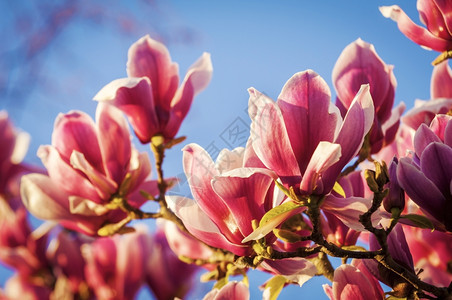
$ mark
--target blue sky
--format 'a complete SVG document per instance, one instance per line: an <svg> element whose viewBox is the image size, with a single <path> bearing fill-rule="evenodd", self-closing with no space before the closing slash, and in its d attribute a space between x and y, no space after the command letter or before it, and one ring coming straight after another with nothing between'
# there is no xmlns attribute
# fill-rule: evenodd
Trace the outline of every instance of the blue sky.
<svg viewBox="0 0 452 300"><path fill-rule="evenodd" d="M37 164L36 151L39 145L50 143L53 122L58 113L75 109L82 110L94 117L96 103L92 99L99 89L112 80L126 76L125 68L128 47L146 33L165 32L172 59L179 63L182 78L190 65L205 51L211 53L214 70L212 81L206 90L197 97L179 133L188 137L186 143L193 142L205 147L223 148L240 144L239 140L232 140L227 134L229 128L237 125L244 129L249 122L246 112L248 97L247 88L253 87L276 99L283 85L294 73L312 68L325 79L334 93L334 89L331 83L331 72L340 53L348 44L359 38L374 45L381 58L387 63L395 66L394 71L398 84L396 91L396 103L404 101L410 109L415 99L428 99L430 92L431 61L436 57L437 53L425 50L409 40L399 32L395 23L380 14L377 6L399 4L415 22L420 23L414 1L364 1L360 0L340 1L267 1L263 0L239 1L172 1L156 1L157 6L142 12L138 3L113 1L108 12L125 10L132 15L136 14L143 26L135 29L131 34L118 34L112 26L108 27L81 19L65 28L45 54L40 74L46 78L31 91L26 102L16 106L15 100L0 99L0 108L9 110L16 125L31 134L33 140L26 160ZM292 287L283 292L281 298L285 298L306 293L310 297L325 298L318 279L314 279L315 283L302 288ZM176 176L182 173L180 146L168 152L164 166L168 176ZM0 4L0 25L4 25L15 12L10 9L26 9L25 1L18 1L25 4L5 8L5 3ZM254 288L252 298L260 298L260 291ZM263 278L258 276L253 279L255 288ZM7 26L1 26L1 33L6 35ZM15 74L9 74L10 83L14 80ZM192 42L181 43L188 36ZM12 36L8 35L7 42L13 42ZM91 5L86 0L82 5Z"/></svg>

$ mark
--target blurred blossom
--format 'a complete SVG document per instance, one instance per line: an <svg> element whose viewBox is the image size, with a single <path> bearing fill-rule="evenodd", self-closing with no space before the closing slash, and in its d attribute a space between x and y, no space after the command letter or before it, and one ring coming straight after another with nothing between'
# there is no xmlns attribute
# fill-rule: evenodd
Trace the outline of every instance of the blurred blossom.
<svg viewBox="0 0 452 300"><path fill-rule="evenodd" d="M139 194L139 190L144 190L153 195L159 194L156 181L145 181L151 170L149 159L146 153L140 153L132 147L128 127L125 119L120 111L114 107L100 103L97 108L96 123L85 113L77 111L61 114L56 119L52 136L52 145L41 146L38 151L38 155L47 169L49 176L41 174L30 174L22 177L21 186L21 194L26 207L32 214L41 219L59 221L64 227L91 235L96 235L99 228L106 223L115 223L125 218L126 214L121 209L111 209L106 207L114 197L123 197L133 206L138 208L146 199Z"/></svg>
<svg viewBox="0 0 452 300"><path fill-rule="evenodd" d="M397 169L397 178L401 187L405 190L406 193L435 224L438 229L452 231L452 220L450 216L452 213L452 198L450 189L452 178L452 117L447 115L437 115L429 126L422 124L416 132L414 140L414 146L415 154L413 158L404 157L400 159Z"/></svg>
<svg viewBox="0 0 452 300"><path fill-rule="evenodd" d="M108 300L132 299L136 294L144 282L146 271L146 264L148 256L152 250L151 245L151 238L145 229L140 228L137 232L105 238L99 238L90 244L84 244L82 247L82 252L86 262L85 275L88 285L94 292L97 299Z"/></svg>
<svg viewBox="0 0 452 300"><path fill-rule="evenodd" d="M35 300L50 299L52 292L51 288L40 284L31 282L23 277L18 275L14 275L6 281L5 286L4 293L2 296L2 291L0 291L0 299L5 300L14 300L18 299Z"/></svg>
<svg viewBox="0 0 452 300"><path fill-rule="evenodd" d="M194 276L199 267L193 264L188 264L181 261L171 249L167 240L168 234L165 235L165 231L160 226L152 239L151 248L149 249L145 273L146 281L155 297L160 300L171 300L175 298L179 298L183 299L194 283ZM178 235L181 236L182 232Z"/></svg>
<svg viewBox="0 0 452 300"><path fill-rule="evenodd" d="M411 252L416 269L423 269L424 271L419 274L421 279L431 284L439 286L448 286L452 280L451 263L452 265L452 253L449 248L452 244L452 235L447 233L441 232L437 230L433 231L429 229L422 229L417 227L405 226L404 229L407 242Z"/></svg>
<svg viewBox="0 0 452 300"><path fill-rule="evenodd" d="M215 288L204 296L203 300L250 300L250 295L248 287L244 283L232 281L228 283L220 289Z"/></svg>
<svg viewBox="0 0 452 300"><path fill-rule="evenodd" d="M428 28L424 28L415 24L398 5L380 7L380 10L384 17L390 18L396 22L401 32L414 42L426 48L441 52L445 51L452 50L452 28L451 19L452 7L449 1L445 0L417 0L417 8L419 12L420 21Z"/></svg>
<svg viewBox="0 0 452 300"><path fill-rule="evenodd" d="M27 133L16 130L10 120L6 111L0 111L0 194L1 201L7 201L12 208L16 209L22 205L19 196L19 183L21 175L32 170L32 168L22 163L22 161L27 152L30 138Z"/></svg>
<svg viewBox="0 0 452 300"><path fill-rule="evenodd" d="M336 104L340 110L343 118L345 116L355 96L360 89L362 84L369 84L371 97L373 101L375 112L375 116L373 124L369 134L369 145L371 153L375 153L393 141L400 121L400 117L404 110L405 106L402 102L398 107L393 109L395 90L397 84L393 71L393 65L388 65L378 56L373 45L358 39L346 47L338 58L332 73L332 79L336 90L337 96Z"/></svg>
<svg viewBox="0 0 452 300"><path fill-rule="evenodd" d="M361 260L357 260L353 260L351 265L347 264L343 264L335 270L332 286L327 285L323 285L324 290L330 300L353 300L376 299L384 299L385 297L384 293L377 279L366 269Z"/></svg>
<svg viewBox="0 0 452 300"><path fill-rule="evenodd" d="M127 65L127 72L129 77L115 80L104 87L93 99L100 101L104 101L121 109L128 117L137 136L142 143L149 143L154 135L161 135L167 140L171 140L177 133L181 124L188 112L194 97L209 84L212 74L212 67L209 54L205 53L189 68L183 82L178 89L179 79L178 65L172 61L168 50L162 43L145 36L130 47Z"/></svg>

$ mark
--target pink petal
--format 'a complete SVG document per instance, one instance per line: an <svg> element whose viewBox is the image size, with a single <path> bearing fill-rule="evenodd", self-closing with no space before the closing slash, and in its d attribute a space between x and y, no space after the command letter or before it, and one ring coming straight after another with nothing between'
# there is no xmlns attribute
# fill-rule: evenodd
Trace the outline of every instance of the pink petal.
<svg viewBox="0 0 452 300"><path fill-rule="evenodd" d="M129 167L130 181L128 187L122 187L127 189L121 192L128 193L129 191L133 191L151 174L151 165L150 160L148 154L144 152L140 153L135 149L133 147Z"/></svg>
<svg viewBox="0 0 452 300"><path fill-rule="evenodd" d="M229 210L221 198L213 190L211 183L212 177L219 175L210 156L203 148L196 144L189 144L183 148L183 160L184 170L188 180L193 197L199 204L202 209L209 217L220 229L223 234L230 240L232 241L237 238L233 230L231 233L229 226L235 225L235 222Z"/></svg>
<svg viewBox="0 0 452 300"><path fill-rule="evenodd" d="M300 184L300 190L304 193L310 195L318 186L321 175L325 170L334 164L340 159L341 155L341 146L333 143L323 141L319 143L310 160L305 173L304 174ZM318 188L323 189L323 185Z"/></svg>
<svg viewBox="0 0 452 300"><path fill-rule="evenodd" d="M441 52L446 51L452 48L452 41L437 37L430 32L426 29L415 24L405 13L399 6L395 5L391 6L384 6L379 8L383 16L387 18L390 18L396 22L401 32L414 42L422 46Z"/></svg>
<svg viewBox="0 0 452 300"><path fill-rule="evenodd" d="M72 111L66 114L59 114L55 121L54 128L52 135L52 144L58 151L63 159L68 162L71 155L74 150L84 154L87 160L97 169L103 173L103 165L96 129L93 120L86 113L77 111Z"/></svg>
<svg viewBox="0 0 452 300"><path fill-rule="evenodd" d="M363 143L365 135L368 133L372 125L374 117L374 108L368 85L363 85L355 97L346 115L337 137L333 142L341 146L341 155L340 160L326 171L323 177L324 188L325 192L332 188L342 168L350 162L358 153Z"/></svg>
<svg viewBox="0 0 452 300"><path fill-rule="evenodd" d="M245 149L242 147L238 147L232 150L225 149L221 150L217 158L215 163L215 167L218 171L221 174L230 170L241 168L243 165L244 155Z"/></svg>
<svg viewBox="0 0 452 300"><path fill-rule="evenodd" d="M84 155L74 150L70 158L70 162L74 169L79 170L88 178L98 193L100 198L105 201L109 201L111 195L117 191L118 185L108 177L94 169L85 158Z"/></svg>
<svg viewBox="0 0 452 300"><path fill-rule="evenodd" d="M431 79L431 99L442 98L452 98L452 71L448 64L447 60L435 66L434 67Z"/></svg>
<svg viewBox="0 0 452 300"><path fill-rule="evenodd" d="M272 102L265 102L265 97L259 97L255 104L258 108L256 115L251 124L251 138L253 141L253 147L256 154L266 167L276 172L281 177L300 176L300 171L284 122L281 112L276 104Z"/></svg>
<svg viewBox="0 0 452 300"><path fill-rule="evenodd" d="M156 106L163 109L164 111L169 112L171 102L179 84L178 65L172 62L170 55L166 47L161 43L152 39L147 35L140 39L129 48L127 67L127 72L129 77L148 77L153 86L152 90L153 96Z"/></svg>
<svg viewBox="0 0 452 300"><path fill-rule="evenodd" d="M115 106L124 112L128 117L131 124L134 129L135 133L142 143L148 143L153 135L157 134L160 130L160 125L158 117L157 117L151 83L147 77L143 77L139 78L124 78L115 80L108 84L99 91L94 98L94 100L107 102Z"/></svg>
<svg viewBox="0 0 452 300"><path fill-rule="evenodd" d="M451 24L450 15L448 18L447 14L451 11L450 5L446 4L446 1L436 0L431 1L417 1L417 7L421 21L426 25L428 30L434 35L447 40L451 38L450 34ZM442 7L444 14L441 12L440 7ZM447 19L448 23L445 22Z"/></svg>
<svg viewBox="0 0 452 300"><path fill-rule="evenodd" d="M236 244L230 241L223 235L215 224L206 214L196 202L187 198L176 196L167 196L166 199L169 207L183 222L188 231L200 240L211 246L228 250L239 256L247 255L251 252L247 245Z"/></svg>
<svg viewBox="0 0 452 300"><path fill-rule="evenodd" d="M52 146L41 146L38 150L38 156L42 161L54 183L61 187L61 189L67 192L71 195L75 195L92 200L99 203L103 200L100 198L95 186L85 177L79 172L63 160L57 150Z"/></svg>
<svg viewBox="0 0 452 300"><path fill-rule="evenodd" d="M282 90L277 103L281 111L289 140L302 174L304 173L310 158L320 141L333 141L338 128L340 119L338 110L330 101L330 91L328 86L324 80L312 70L308 70L294 75L287 81Z"/></svg>
<svg viewBox="0 0 452 300"><path fill-rule="evenodd" d="M202 300L246 300L250 299L249 289L243 282L237 282L233 281L235 282L230 282L223 287L219 290L214 290L208 293Z"/></svg>
<svg viewBox="0 0 452 300"><path fill-rule="evenodd" d="M378 289L373 288L372 281L367 278L362 272L353 266L344 264L338 267L335 272L334 276L333 285L333 292L335 299L348 299L352 300L377 299L382 299L383 295L382 293L378 293Z"/></svg>
<svg viewBox="0 0 452 300"><path fill-rule="evenodd" d="M260 267L274 274L283 275L286 279L297 283L300 287L307 281L317 274L317 269L313 263L306 259L302 258L289 258L285 259L273 261L269 260L265 260L261 263Z"/></svg>
<svg viewBox="0 0 452 300"><path fill-rule="evenodd" d="M174 137L177 133L182 122L186 116L189 110L194 97L200 92L206 88L211 79L213 69L209 53L204 53L189 69L181 85L178 89L171 103L171 111L169 120L164 132L165 137Z"/></svg>
<svg viewBox="0 0 452 300"><path fill-rule="evenodd" d="M427 126L425 124L421 124L421 125L416 132L415 136L414 137L413 143L415 151L418 157L422 157L421 156L425 148L430 144L434 142L438 142L440 143L442 142L440 138Z"/></svg>
<svg viewBox="0 0 452 300"><path fill-rule="evenodd" d="M253 231L251 224L252 219L260 220L265 213L264 201L275 176L265 169L239 168L215 177L212 183L213 190L222 198L235 220L234 226L237 226L241 233L239 239L240 243L242 239Z"/></svg>
<svg viewBox="0 0 452 300"><path fill-rule="evenodd" d="M452 107L452 99L437 99L433 101L428 101L423 104L419 106L416 106L408 111L402 118L401 121L412 128L416 130L420 125L424 123L429 125L436 115L437 114L444 114L448 112Z"/></svg>
<svg viewBox="0 0 452 300"><path fill-rule="evenodd" d="M107 177L112 179L116 183L121 183L128 169L131 156L131 138L126 120L118 109L110 105L102 103L99 103L97 107L96 116L100 148L102 153L104 165Z"/></svg>

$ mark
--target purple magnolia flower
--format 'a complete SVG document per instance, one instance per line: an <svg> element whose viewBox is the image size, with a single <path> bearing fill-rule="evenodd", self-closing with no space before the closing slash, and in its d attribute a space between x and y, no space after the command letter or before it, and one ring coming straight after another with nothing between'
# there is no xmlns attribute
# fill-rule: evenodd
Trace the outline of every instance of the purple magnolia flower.
<svg viewBox="0 0 452 300"><path fill-rule="evenodd" d="M400 186L404 189L406 193L421 209L428 216L432 218L437 228L452 231L452 194L451 190L452 176L452 117L447 115L437 115L428 128L424 123L420 126L415 135L414 142L415 155L411 158L401 158L397 170L397 176Z"/></svg>

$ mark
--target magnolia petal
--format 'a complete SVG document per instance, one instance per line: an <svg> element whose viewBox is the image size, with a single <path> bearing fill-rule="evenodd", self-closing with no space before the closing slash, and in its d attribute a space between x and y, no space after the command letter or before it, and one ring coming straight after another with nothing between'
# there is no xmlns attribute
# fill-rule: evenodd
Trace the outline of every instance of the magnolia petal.
<svg viewBox="0 0 452 300"><path fill-rule="evenodd" d="M204 296L203 300L232 300L230 299L237 300L250 300L250 295L248 287L242 282L233 281L228 283L220 289L214 289Z"/></svg>
<svg viewBox="0 0 452 300"><path fill-rule="evenodd" d="M182 122L186 116L191 106L194 97L199 93L206 88L210 81L212 76L213 69L210 57L210 54L205 52L188 70L183 82L176 92L171 102L171 111L168 123L164 131L164 135L167 137L174 137L177 133Z"/></svg>
<svg viewBox="0 0 452 300"><path fill-rule="evenodd" d="M431 91L431 99L444 98L452 98L452 71L448 64L448 60L446 60L441 63L435 66L432 73L431 80L431 85L430 89Z"/></svg>
<svg viewBox="0 0 452 300"><path fill-rule="evenodd" d="M167 196L166 198L168 206L182 221L189 232L197 238L207 244L214 247L225 249L232 252L237 255L241 256L249 254L250 250L246 245L236 244L230 241L223 235L215 224L204 212L195 201L184 197L176 196Z"/></svg>
<svg viewBox="0 0 452 300"><path fill-rule="evenodd" d="M203 148L196 144L189 144L183 148L183 163L184 169L193 197L199 204L202 209L209 217L220 229L223 234L231 241L237 238L234 232L238 230L227 206L219 196L214 191L211 185L211 181L215 175L219 175L210 156ZM232 231L230 230L233 228L237 228Z"/></svg>
<svg viewBox="0 0 452 300"><path fill-rule="evenodd" d="M450 195L450 184L452 180L452 149L448 146L441 143L434 142L427 146L423 152L420 158L420 167L425 176L433 182L444 195Z"/></svg>
<svg viewBox="0 0 452 300"><path fill-rule="evenodd" d="M431 122L437 114L444 114L448 112L452 107L452 99L442 98L444 99L436 99L433 101L422 102L422 104L418 105L411 109L402 117L401 121L415 130L423 123L429 126Z"/></svg>
<svg viewBox="0 0 452 300"><path fill-rule="evenodd" d="M333 143L323 141L319 143L310 160L305 173L304 174L300 184L300 189L303 193L310 194L314 191L317 186L319 178L324 171L331 166L336 163L340 159L341 155L341 146Z"/></svg>
<svg viewBox="0 0 452 300"><path fill-rule="evenodd" d="M446 200L444 196L434 183L429 179L417 168L411 164L411 160L408 158L400 158L397 170L397 177L400 185L405 191L410 198L424 210L439 221L444 222L444 209L446 206Z"/></svg>
<svg viewBox="0 0 452 300"><path fill-rule="evenodd" d="M159 120L156 113L152 87L151 83L147 77L142 77L140 78L123 78L112 81L99 91L94 98L94 100L107 102L117 107L126 114L135 132L135 133L142 143L148 143L153 135L159 132L160 130Z"/></svg>
<svg viewBox="0 0 452 300"><path fill-rule="evenodd" d="M54 146L40 146L37 155L42 161L47 170L48 174L55 184L65 191L72 195L75 195L95 201L100 203L102 200L95 188L90 181L62 159Z"/></svg>
<svg viewBox="0 0 452 300"><path fill-rule="evenodd" d="M212 188L223 200L235 220L234 226L238 226L241 233L240 240L245 236L249 234L253 231L251 220L260 220L265 213L264 203L267 194L275 176L269 170L263 169L239 168L215 177L212 181ZM269 174L274 176L269 176Z"/></svg>
<svg viewBox="0 0 452 300"><path fill-rule="evenodd" d="M317 269L314 264L306 259L302 258L289 258L275 261L269 260L265 260L261 263L260 267L275 274L283 275L286 279L290 281L295 282L301 287L304 283L316 275Z"/></svg>
<svg viewBox="0 0 452 300"><path fill-rule="evenodd" d="M103 171L103 164L95 125L90 116L83 112L77 111L71 111L66 114L59 114L56 118L52 135L52 144L58 151L60 155L65 161L69 161L70 156L74 150L84 154L87 160L98 170Z"/></svg>
<svg viewBox="0 0 452 300"><path fill-rule="evenodd" d="M21 196L25 206L32 214L38 218L46 220L57 220L66 218L70 218L70 214L68 204L68 195L47 176L36 173L25 175L21 177Z"/></svg>
<svg viewBox="0 0 452 300"><path fill-rule="evenodd" d="M310 158L315 150L320 141L333 141L339 124L340 116L339 112L330 99L331 94L327 84L318 74L311 70L307 70L293 75L286 83L282 89L277 102L282 114L285 126L292 150L296 157L300 170L301 174L304 173Z"/></svg>
<svg viewBox="0 0 452 300"><path fill-rule="evenodd" d="M416 132L413 142L415 151L418 157L421 157L423 152L428 145L435 142L441 143L442 142L440 138L427 126L425 124L421 124L421 125Z"/></svg>
<svg viewBox="0 0 452 300"><path fill-rule="evenodd" d="M104 200L108 201L111 195L117 191L118 187L116 183L94 168L90 164L86 159L83 154L76 151L74 151L70 158L70 162L74 169L80 170L84 174L85 174L92 184L98 193L100 198Z"/></svg>
<svg viewBox="0 0 452 300"><path fill-rule="evenodd" d="M79 214L87 216L98 216L106 214L109 210L102 205L100 205L88 199L86 199L76 196L70 196L68 197L69 203L69 209L72 214Z"/></svg>
<svg viewBox="0 0 452 300"><path fill-rule="evenodd" d="M430 129L440 138L440 140L447 144L445 140L447 133L446 134L446 129L448 125L452 119L452 116L439 114L435 116L430 125ZM450 132L449 135L450 137Z"/></svg>
<svg viewBox="0 0 452 300"><path fill-rule="evenodd" d="M131 156L131 137L127 123L120 110L110 105L103 103L99 103L97 107L96 115L99 143L102 154L106 175L119 185L126 174Z"/></svg>
<svg viewBox="0 0 452 300"><path fill-rule="evenodd" d="M130 191L134 191L151 173L151 165L150 160L148 154L144 152L140 153L135 149L133 147L129 167L129 172L130 180L126 186L124 186L124 182L121 186L122 189L125 189L121 192L126 193Z"/></svg>
<svg viewBox="0 0 452 300"><path fill-rule="evenodd" d="M411 40L416 43L424 47L432 49L441 52L446 51L452 48L452 41L440 38L434 35L426 29L415 24L398 5L394 5L392 6L385 6L379 7L380 11L384 17L389 18L396 22L400 31Z"/></svg>
<svg viewBox="0 0 452 300"><path fill-rule="evenodd" d="M272 102L262 103L256 103L258 110L251 124L251 139L254 141L252 145L256 154L266 167L276 172L281 177L300 176L300 170L290 142L281 112L276 104ZM264 102L264 97L259 98Z"/></svg>
<svg viewBox="0 0 452 300"><path fill-rule="evenodd" d="M127 67L127 72L129 77L148 77L153 86L152 90L153 96L156 106L157 106L168 112L170 109L170 105L179 83L178 66L177 64L172 62L167 48L161 43L153 39L151 39L149 35L146 35L133 44L129 49Z"/></svg>
<svg viewBox="0 0 452 300"><path fill-rule="evenodd" d="M243 166L244 155L245 149L242 147L238 147L232 150L225 149L221 150L216 160L215 164L215 168L218 170L219 174L221 174L227 171L235 169L240 168Z"/></svg>
<svg viewBox="0 0 452 300"><path fill-rule="evenodd" d="M328 169L323 176L324 192L325 193L332 189L337 178L343 167L349 163L351 159L357 155L363 143L365 135L368 133L372 125L374 117L374 108L368 85L362 85L360 90L355 97L346 115L337 137L333 142L341 145L341 156L339 161Z"/></svg>
<svg viewBox="0 0 452 300"><path fill-rule="evenodd" d="M327 211L335 216L339 219L348 227L354 230L359 231L365 231L364 227L359 221L359 217L366 212L370 208L371 204L371 200L366 198L355 197L343 198L336 197L333 195L329 195L324 201L321 207L322 209ZM372 215L372 222L375 227L381 219L377 212Z"/></svg>
<svg viewBox="0 0 452 300"><path fill-rule="evenodd" d="M374 287L372 283L376 284L374 281L370 280L358 269L351 265L343 264L336 269L334 275L333 284L332 286L334 299L363 299L382 299L384 295L381 291Z"/></svg>

